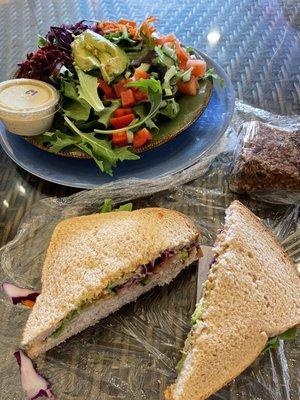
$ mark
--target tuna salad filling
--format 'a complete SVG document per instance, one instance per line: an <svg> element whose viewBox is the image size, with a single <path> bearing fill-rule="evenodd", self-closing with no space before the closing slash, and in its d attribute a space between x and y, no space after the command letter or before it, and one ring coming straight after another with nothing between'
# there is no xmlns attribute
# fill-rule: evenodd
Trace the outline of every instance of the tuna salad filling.
<svg viewBox="0 0 300 400"><path fill-rule="evenodd" d="M137 285L147 285L151 277L158 272L165 262L175 256L179 256L183 263L195 249L199 252L199 243L197 242L179 249L172 249L164 251L159 257L147 264L139 266L133 273L125 274L121 279L111 282L103 291L100 296L89 301L85 301L75 309L70 312L62 321L58 328L50 335L50 338L58 338L65 330L79 315L82 310L96 300L118 295L120 293L124 290L134 287Z"/></svg>

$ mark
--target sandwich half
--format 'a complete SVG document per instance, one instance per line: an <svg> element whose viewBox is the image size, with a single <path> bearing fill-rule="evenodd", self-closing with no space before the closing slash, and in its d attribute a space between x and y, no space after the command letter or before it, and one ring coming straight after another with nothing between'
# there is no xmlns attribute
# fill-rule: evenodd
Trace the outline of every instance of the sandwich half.
<svg viewBox="0 0 300 400"><path fill-rule="evenodd" d="M214 247L215 254L207 280L204 285L204 292L192 318L192 329L186 341L182 358L178 365L178 376L176 382L165 391L166 400L201 400L207 398L232 380L250 365L260 354L265 349L268 339L279 335L300 323L300 280L295 266L273 236L256 216L239 202L235 200L226 211L225 225L219 235Z"/></svg>
<svg viewBox="0 0 300 400"><path fill-rule="evenodd" d="M62 342L115 311L157 285L164 285L176 277L181 270L199 258L201 252L199 248L199 230L189 218L178 212L160 208L148 208L134 211L112 212L72 218L61 222L56 226L47 250L42 272L41 291L30 314L23 333L22 345L26 346L29 357L35 357Z"/></svg>

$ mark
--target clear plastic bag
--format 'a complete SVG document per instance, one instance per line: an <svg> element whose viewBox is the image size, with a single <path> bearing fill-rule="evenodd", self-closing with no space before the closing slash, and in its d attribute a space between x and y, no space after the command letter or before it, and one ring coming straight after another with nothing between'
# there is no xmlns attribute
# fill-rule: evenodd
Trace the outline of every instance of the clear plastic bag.
<svg viewBox="0 0 300 400"><path fill-rule="evenodd" d="M182 273L169 285L146 294L137 301L124 307L119 311L53 349L37 359L38 371L51 381L54 393L61 400L163 400L164 389L175 379L175 366L180 358L183 345L190 327L189 323L196 299L197 285L197 266L195 265ZM21 286L38 289L44 254L54 227L60 220L70 216L98 212L103 200L100 188L92 191L85 191L64 199L45 199L39 202L25 218L15 239L0 250L0 281L9 281ZM297 349L297 342L280 343L280 348L261 357L246 371L233 382L218 393L213 398L227 400L294 400L298 399L297 388L299 353ZM125 199L134 201L134 208L157 206L171 208L188 214L198 225L202 232L201 242L210 245L214 242L218 229L223 221L225 208L231 203L234 195L225 193L216 184L216 178L220 177L221 169L216 167L204 177L173 190L168 190L149 197L140 198L137 193ZM12 305L4 294L0 292L0 398L4 400L22 400L26 398L20 385L18 367L13 356L14 350L18 347L22 330L29 312L25 307ZM297 226L298 208L281 205L259 204L249 200L244 203L257 213L275 233L281 241L293 234ZM118 203L117 195L114 202Z"/></svg>
<svg viewBox="0 0 300 400"><path fill-rule="evenodd" d="M190 327L189 322L195 305L197 289L197 264L182 273L170 285L154 290L110 316L53 349L37 359L38 371L51 381L53 391L60 400L163 400L164 389L175 380L175 366L180 358L183 345ZM89 191L83 191L66 198L50 198L39 201L26 215L15 238L0 250L0 282L9 281L20 286L35 289L39 288L43 258L55 225L61 220L69 217L99 212L103 199L110 197L117 204L132 200L135 208L154 206L175 209L189 215L198 225L202 232L201 243L212 246L218 229L223 222L225 209L237 195L228 191L227 182L237 128L246 120L259 119L273 123L277 116L238 102L234 119L222 142L209 153L210 161L204 160L184 171L171 176L165 176L149 182L133 180L106 185ZM273 350L260 358L240 376L214 396L215 399L232 400L298 400L299 360L299 334L296 341L281 342L279 349ZM23 400L27 399L20 385L18 366L12 354L20 344L20 337L29 311L24 306L13 306L4 293L0 290L0 400ZM282 198L276 198L276 204L258 202L253 198L243 197L242 202L255 212L273 231L281 241L299 237L297 230L299 207L281 203ZM285 126L296 126L297 117L277 117L277 122ZM292 255L294 247L289 246Z"/></svg>
<svg viewBox="0 0 300 400"><path fill-rule="evenodd" d="M255 193L263 196L264 194L280 196L284 196L286 199L290 198L293 202L300 199L300 125L299 130L289 129L291 130L284 129L258 121L250 121L241 125L238 135L238 143L235 150L233 166L230 176L229 185L230 189L239 193Z"/></svg>

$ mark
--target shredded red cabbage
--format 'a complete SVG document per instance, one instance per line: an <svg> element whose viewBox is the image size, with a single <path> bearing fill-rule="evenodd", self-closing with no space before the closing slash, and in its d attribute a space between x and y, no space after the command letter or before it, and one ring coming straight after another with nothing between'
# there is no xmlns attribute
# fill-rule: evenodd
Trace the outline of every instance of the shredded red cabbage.
<svg viewBox="0 0 300 400"><path fill-rule="evenodd" d="M49 43L57 46L60 50L65 52L71 55L71 44L73 41L75 36L80 34L88 28L88 26L83 20L73 25L69 25L63 24L59 27L55 26L50 27L50 29L45 38Z"/></svg>
<svg viewBox="0 0 300 400"><path fill-rule="evenodd" d="M176 250L176 252L173 248L172 250L167 250L162 253L159 257L149 263L145 265L141 265L137 270L135 274L126 282L122 284L115 287L114 286L114 291L119 291L125 288L127 288L131 287L136 284L141 283L146 278L154 274L155 272L156 267L170 258L175 255L179 253L179 250ZM190 250L190 246L185 249ZM198 243L193 246L197 247Z"/></svg>
<svg viewBox="0 0 300 400"><path fill-rule="evenodd" d="M51 27L45 38L46 40L46 45L34 52L27 54L27 59L17 65L20 67L16 75L17 78L30 78L44 81L48 81L51 75L57 75L63 65L67 68L72 68L73 56L72 58L71 44L74 39L74 36L79 35L89 27L81 21L73 25L66 25L64 24L59 27Z"/></svg>

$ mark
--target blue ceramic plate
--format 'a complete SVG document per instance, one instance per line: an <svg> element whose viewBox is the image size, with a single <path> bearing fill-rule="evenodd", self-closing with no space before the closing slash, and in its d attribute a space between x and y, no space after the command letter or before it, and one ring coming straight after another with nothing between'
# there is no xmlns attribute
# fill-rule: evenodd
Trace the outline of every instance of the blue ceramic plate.
<svg viewBox="0 0 300 400"><path fill-rule="evenodd" d="M210 102L202 115L192 126L179 136L157 148L147 151L141 155L140 160L120 163L114 171L114 177L101 173L92 160L70 158L52 154L35 147L21 137L5 130L4 126L0 124L0 143L9 157L20 166L29 172L46 180L66 186L82 188L92 188L107 183L128 178L151 179L181 171L197 162L209 148L215 144L224 133L230 122L234 109L234 94L231 82L223 69L214 61L206 55L201 54L208 64L208 68L214 67L216 73L226 81L223 90L215 81Z"/></svg>

